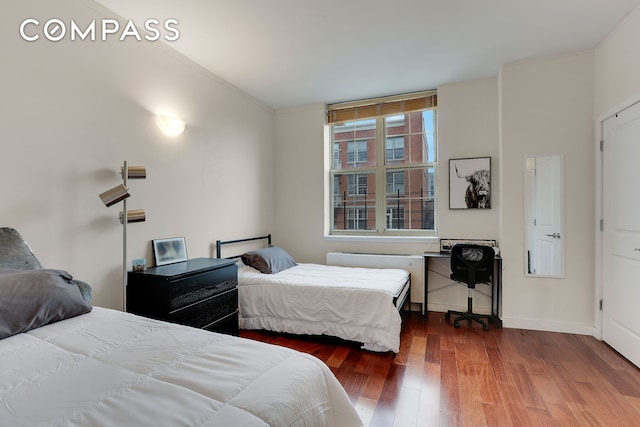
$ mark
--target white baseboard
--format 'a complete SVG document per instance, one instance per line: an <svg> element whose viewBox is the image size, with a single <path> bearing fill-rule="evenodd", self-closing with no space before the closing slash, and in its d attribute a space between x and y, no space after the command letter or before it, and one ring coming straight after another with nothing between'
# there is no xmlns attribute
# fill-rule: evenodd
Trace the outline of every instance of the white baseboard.
<svg viewBox="0 0 640 427"><path fill-rule="evenodd" d="M502 317L503 327L508 328L524 329L531 330L552 332L567 333L593 336L594 330L594 326L589 324L582 324L566 322L544 321L542 320Z"/></svg>
<svg viewBox="0 0 640 427"><path fill-rule="evenodd" d="M597 329L593 325L587 324L581 324L565 322L546 321L535 319L528 319L501 317L503 328L509 328L530 330L565 333L593 336L597 339L602 340L596 333ZM459 306L435 304L428 303L428 311L445 312L448 310L466 311L467 306ZM481 314L490 314L490 307L474 307L474 312Z"/></svg>

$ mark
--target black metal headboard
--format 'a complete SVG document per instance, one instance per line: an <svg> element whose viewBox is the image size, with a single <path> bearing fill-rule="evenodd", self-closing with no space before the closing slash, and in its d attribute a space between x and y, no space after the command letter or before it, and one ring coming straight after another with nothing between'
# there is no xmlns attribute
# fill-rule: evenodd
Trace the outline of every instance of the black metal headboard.
<svg viewBox="0 0 640 427"><path fill-rule="evenodd" d="M271 246L271 234L269 234L264 236L232 240L226 241L216 240L216 257L221 259L221 249L222 245L233 244L253 241L266 239L269 246ZM227 258L236 258L240 256L238 255Z"/></svg>

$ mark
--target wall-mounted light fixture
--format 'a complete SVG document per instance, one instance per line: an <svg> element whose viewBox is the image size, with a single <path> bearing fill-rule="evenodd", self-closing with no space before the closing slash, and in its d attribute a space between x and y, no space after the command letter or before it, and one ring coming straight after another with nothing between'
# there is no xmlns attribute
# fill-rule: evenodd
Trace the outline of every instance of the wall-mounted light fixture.
<svg viewBox="0 0 640 427"><path fill-rule="evenodd" d="M156 121L159 127L164 134L170 137L174 137L182 134L185 128L185 122L178 118L173 116L165 115L156 116Z"/></svg>
<svg viewBox="0 0 640 427"><path fill-rule="evenodd" d="M144 166L129 166L126 160L121 170L123 182L115 187L100 194L99 196L105 206L109 207L121 201L123 202L123 209L119 214L119 218L123 228L123 311L126 311L127 303L126 299L127 285L127 224L135 222L144 222L146 219L145 211L141 209L137 210L127 210L127 199L130 195L127 187L128 179L146 179L146 170Z"/></svg>

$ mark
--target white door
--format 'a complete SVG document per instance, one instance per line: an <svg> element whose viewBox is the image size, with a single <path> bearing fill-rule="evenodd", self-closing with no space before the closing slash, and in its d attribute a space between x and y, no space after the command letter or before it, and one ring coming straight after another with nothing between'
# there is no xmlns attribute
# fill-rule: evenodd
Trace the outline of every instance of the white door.
<svg viewBox="0 0 640 427"><path fill-rule="evenodd" d="M535 219L537 266L535 274L549 276L562 276L562 249L561 242L563 237L561 233L562 227L562 178L561 156L556 156L536 157L535 190L535 197L534 206L536 214Z"/></svg>
<svg viewBox="0 0 640 427"><path fill-rule="evenodd" d="M603 129L604 136L603 165L603 217L604 221L603 240L603 299L602 326L603 340L614 348L636 365L640 367L640 192L639 178L640 156L640 104L636 104L604 122Z"/></svg>

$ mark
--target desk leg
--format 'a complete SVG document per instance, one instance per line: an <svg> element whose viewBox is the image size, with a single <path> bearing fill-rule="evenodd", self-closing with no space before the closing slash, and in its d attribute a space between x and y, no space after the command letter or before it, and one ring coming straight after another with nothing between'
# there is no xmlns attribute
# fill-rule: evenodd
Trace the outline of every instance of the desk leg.
<svg viewBox="0 0 640 427"><path fill-rule="evenodd" d="M422 316L426 321L427 315L428 293L428 257L424 257L424 294L422 308Z"/></svg>
<svg viewBox="0 0 640 427"><path fill-rule="evenodd" d="M502 328L502 321L500 317L499 309L500 305L500 296L502 284L502 259L496 259L494 266L494 273L492 279L492 284L491 313L493 318L494 326L497 328Z"/></svg>

